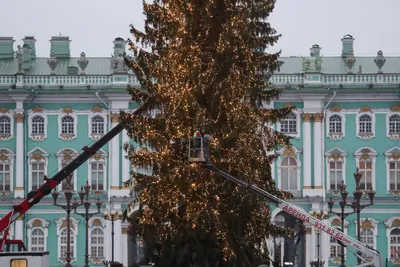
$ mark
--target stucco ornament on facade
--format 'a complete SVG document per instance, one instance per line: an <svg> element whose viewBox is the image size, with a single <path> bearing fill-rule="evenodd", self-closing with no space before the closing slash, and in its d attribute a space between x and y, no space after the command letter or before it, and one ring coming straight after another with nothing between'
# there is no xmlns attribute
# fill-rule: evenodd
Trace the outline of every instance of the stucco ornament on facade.
<svg viewBox="0 0 400 267"><path fill-rule="evenodd" d="M386 61L386 59L383 54L382 50L379 50L377 53L377 55L375 59L374 60L375 63L378 68L378 73L383 73L382 71L382 67L383 67Z"/></svg>
<svg viewBox="0 0 400 267"><path fill-rule="evenodd" d="M80 67L81 71L81 75L85 74L85 70L87 67L89 63L89 61L86 57L86 56L85 52L81 52L80 57L77 62L79 67Z"/></svg>
<svg viewBox="0 0 400 267"><path fill-rule="evenodd" d="M350 51L345 59L344 58L346 66L348 70L348 73L353 73L353 71L352 70L356 62L356 59L353 52L351 51Z"/></svg>
<svg viewBox="0 0 400 267"><path fill-rule="evenodd" d="M14 132L14 126L13 128L14 122L14 116L12 116L12 114L9 108L7 107L0 107L0 117L6 116L9 120L10 130L10 133L4 133L0 134L0 141L7 141L13 138Z"/></svg>
<svg viewBox="0 0 400 267"><path fill-rule="evenodd" d="M55 69L57 68L59 61L54 52L51 52L50 57L47 61L48 64L51 70L51 74L54 75L55 73Z"/></svg>

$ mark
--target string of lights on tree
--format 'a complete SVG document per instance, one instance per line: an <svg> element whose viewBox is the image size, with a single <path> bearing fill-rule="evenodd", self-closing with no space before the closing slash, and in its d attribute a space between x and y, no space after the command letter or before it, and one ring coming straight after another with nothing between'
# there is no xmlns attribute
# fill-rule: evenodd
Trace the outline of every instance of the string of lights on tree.
<svg viewBox="0 0 400 267"><path fill-rule="evenodd" d="M291 106L275 109L266 109L263 104L277 98L280 93L280 89L267 89L270 75L279 66L278 53L270 54L263 52L278 40L279 36L266 20L274 6L275 1L257 0L236 1L226 0L189 1L185 0L156 0L151 4L143 2L145 18L144 32L131 26L132 39L128 44L136 57L125 60L140 82L141 88L128 88L133 100L142 103L147 102L148 112L142 116L133 116L123 112L120 117L126 123L129 137L140 146L149 149L131 149L128 154L133 167L151 168L152 172L145 174L131 172L135 190L139 193L136 200L142 205L137 227L142 235L149 231L156 233L160 244L167 243L183 234L189 239L204 234L214 242L227 261L234 257L252 263L258 258L267 263L270 258L264 241L266 236L292 234L291 230L275 227L271 222L267 203L262 199L210 172L188 162L187 141L196 129L213 136L212 151L212 161L215 165L244 180L265 189L283 199L288 199L292 195L277 188L271 173L271 163L277 156L273 151L282 146L290 146L290 138L273 130L269 126L288 116L295 107ZM161 255L165 247L160 248Z"/></svg>

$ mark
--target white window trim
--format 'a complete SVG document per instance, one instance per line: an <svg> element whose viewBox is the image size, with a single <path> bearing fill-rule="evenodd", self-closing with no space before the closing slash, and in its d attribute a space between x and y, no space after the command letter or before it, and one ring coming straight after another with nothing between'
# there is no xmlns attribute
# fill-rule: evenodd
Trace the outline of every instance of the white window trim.
<svg viewBox="0 0 400 267"><path fill-rule="evenodd" d="M57 220L55 220L55 222L57 226L57 242L58 246L57 251L57 260L62 263L64 264L66 263L65 259L61 259L61 231L64 228L63 223L66 219L66 217L62 217ZM69 217L72 224L71 226L71 230L72 230L74 234L70 237L74 239L74 248L73 253L74 257L71 257L71 263L77 261L77 245L78 247L77 241L79 220L73 217Z"/></svg>
<svg viewBox="0 0 400 267"><path fill-rule="evenodd" d="M390 109L389 111L386 115L386 135L390 140L394 140L396 141L400 140L400 133L398 134L390 134L389 131L390 127L389 126L389 120L392 115L399 115L400 117L400 112L392 112Z"/></svg>
<svg viewBox="0 0 400 267"><path fill-rule="evenodd" d="M89 251L89 258L94 264L100 264L103 259L104 261L107 254L107 244L106 235L107 237L106 228L106 220L103 219L105 218L95 217L91 217L88 222L89 228L89 236L90 248L91 246L91 238L92 230L96 228L98 228L102 230L104 235L103 239L104 243L104 256L102 257L93 257L90 255L91 253L91 251ZM101 223L101 225L96 225L98 226L93 225L93 223L95 220L99 220Z"/></svg>
<svg viewBox="0 0 400 267"><path fill-rule="evenodd" d="M390 255L390 234L393 229L400 229L398 226L392 227L392 223L396 220L400 220L400 217L396 216L394 216L384 221L384 223L386 227L387 245L387 259L393 263L395 260L396 262L400 259L398 258L391 258Z"/></svg>
<svg viewBox="0 0 400 267"><path fill-rule="evenodd" d="M3 191L11 194L12 191L15 190L14 187L14 171L15 153L11 150L7 148L0 148L0 154L1 158L4 158L4 160L0 160L0 162L5 163L9 163L10 165L10 191Z"/></svg>
<svg viewBox="0 0 400 267"><path fill-rule="evenodd" d="M330 180L330 162L335 162L339 160L342 162L343 171L342 174L342 179L345 184L346 182L346 162L347 152L341 149L337 146L336 146L329 150L325 153L326 159L326 178L327 176L326 183L326 187L328 192L333 192L335 191L330 189L330 185L328 184Z"/></svg>
<svg viewBox="0 0 400 267"><path fill-rule="evenodd" d="M48 119L46 114L42 112L36 112L30 111L29 115L28 116L28 122L29 138L33 140L34 141L41 141L47 138L48 124ZM39 116L43 118L44 120L44 134L42 135L33 135L32 132L32 119L37 116Z"/></svg>
<svg viewBox="0 0 400 267"><path fill-rule="evenodd" d="M29 157L28 164L28 190L31 191L32 189L32 163L37 162L43 162L45 165L44 171L44 175L47 175L48 163L48 159L49 153L39 147L37 147L28 152L28 159ZM34 155L37 155L38 154L42 157L39 159L35 159ZM40 153L35 153L35 152L39 152Z"/></svg>
<svg viewBox="0 0 400 267"><path fill-rule="evenodd" d="M107 117L108 111L104 111L104 110L101 112L91 112L88 116L88 137L92 139L93 140L97 140L107 133L107 124L108 120ZM104 133L102 134L93 134L91 133L92 127L92 118L96 116L99 116L103 118L104 120Z"/></svg>
<svg viewBox="0 0 400 267"><path fill-rule="evenodd" d="M375 137L375 133L376 123L375 114L371 112L360 112L356 114L356 136L359 138L363 140L369 140ZM359 120L361 116L366 115L367 115L371 117L371 134L361 134L360 131L360 122Z"/></svg>
<svg viewBox="0 0 400 267"><path fill-rule="evenodd" d="M32 231L36 229L39 229L43 231L44 235L44 251L47 251L47 247L48 229L48 225L51 223L41 218L33 218L27 222L28 229L27 233L28 241L28 250L31 251L32 244ZM36 221L40 221L41 225L36 225L32 224Z"/></svg>
<svg viewBox="0 0 400 267"><path fill-rule="evenodd" d="M281 176L281 163L283 159L290 156L294 158L296 160L297 166L298 189L294 191L289 191L291 192L295 195L300 195L301 191L301 169L302 165L300 159L300 154L302 151L297 149L297 148L293 146L289 148L283 147L278 151L279 156L276 164L277 166L278 185L278 189L282 187ZM285 155L285 153L290 153L288 154L290 155ZM294 155L291 155L289 154L293 154Z"/></svg>
<svg viewBox="0 0 400 267"><path fill-rule="evenodd" d="M301 116L301 112L298 110L296 109L291 112L296 115L296 134L292 134L284 133L285 135L290 136L296 139L300 139L301 136L300 131ZM277 128L279 132L283 132L281 130L281 124L278 120L277 124Z"/></svg>
<svg viewBox="0 0 400 267"><path fill-rule="evenodd" d="M78 135L77 131L78 117L76 113L72 111L68 112L66 112L60 111L61 114L58 117L58 134L59 138L66 141L75 139ZM62 118L66 116L71 116L74 120L74 134L72 135L62 135Z"/></svg>
<svg viewBox="0 0 400 267"><path fill-rule="evenodd" d="M345 130L346 124L346 116L344 113L340 112L327 112L327 119L325 120L326 124L326 137L330 138L332 140L340 140L344 138L345 136L346 128ZM337 133L330 134L332 133L329 132L330 126L330 117L334 115L337 115L341 117L341 126L342 132L341 134Z"/></svg>
<svg viewBox="0 0 400 267"><path fill-rule="evenodd" d="M10 135L0 135L0 141L7 141L13 138L14 136L14 122L15 122L14 118L14 114L8 111L7 113L1 113L0 111L0 117L5 116L9 118L10 118Z"/></svg>
<svg viewBox="0 0 400 267"><path fill-rule="evenodd" d="M102 191L98 191L96 192L104 193L107 189L108 172L107 169L107 158L108 154L103 149L99 149L98 152L89 159L87 165L88 163L88 181L91 186L92 184L92 176L91 163L94 163L99 162L104 164L104 184L103 186L104 190Z"/></svg>
<svg viewBox="0 0 400 267"><path fill-rule="evenodd" d="M56 155L58 163L58 168L60 172L62 168L62 163L65 161L70 162L74 160L79 154L77 151L71 148L64 148L62 149L56 153ZM74 180L72 181L73 183L73 190L77 191L77 180L78 182L77 175L78 173L77 168L73 173ZM57 187L58 192L62 191L62 183L60 183ZM65 160L66 157L71 158L70 160Z"/></svg>
<svg viewBox="0 0 400 267"><path fill-rule="evenodd" d="M329 244L329 250L328 257L330 262L335 263L335 264L340 263L340 257L336 257L334 258L330 257L330 244L331 246L330 239L330 235L328 240ZM335 228L339 228L339 230L341 226L336 226L332 225L333 220L337 219L342 220L337 216L333 216L327 220L329 225ZM345 218L344 223L344 229L343 233L347 235L348 231L349 220L348 222ZM344 251L345 261L347 258L347 249L345 246Z"/></svg>
<svg viewBox="0 0 400 267"><path fill-rule="evenodd" d="M366 220L370 221L372 224L374 228L372 229L374 236L374 244L373 248L376 250L377 249L377 245L378 229L378 225L380 221L378 221L371 217L367 217L369 218L360 218L360 224L361 224ZM358 229L357 220L354 220L354 221L356 228L356 232Z"/></svg>
<svg viewBox="0 0 400 267"><path fill-rule="evenodd" d="M371 181L373 189L377 188L376 187L375 177L376 169L376 158L378 154L375 150L369 147L361 147L363 148L359 148L354 154L356 162L356 165L359 169L360 163L360 161L362 157L366 157L367 154L371 160L372 164L372 181ZM366 151L364 150L369 150L369 153L365 153Z"/></svg>
<svg viewBox="0 0 400 267"><path fill-rule="evenodd" d="M400 164L400 159L396 159L392 157L395 156L392 154L400 154L400 147L396 146L395 146L384 153L384 154L386 158L386 174L387 178L386 180L387 186L386 188L388 193L395 192L391 190L390 189L390 163L397 162L399 162ZM400 190L396 190L399 191L400 191Z"/></svg>

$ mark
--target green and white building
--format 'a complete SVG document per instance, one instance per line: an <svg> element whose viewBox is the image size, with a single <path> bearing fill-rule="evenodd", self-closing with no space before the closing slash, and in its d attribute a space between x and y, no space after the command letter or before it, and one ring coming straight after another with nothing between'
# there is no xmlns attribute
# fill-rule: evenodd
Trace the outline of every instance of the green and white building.
<svg viewBox="0 0 400 267"><path fill-rule="evenodd" d="M113 56L101 58L88 56L83 52L77 57L71 56L69 37L57 36L50 38L51 50L48 57L42 58L35 56L36 39L28 35L19 44L15 53L16 45L12 37L0 37L0 217L11 211L12 205L19 204L31 190L38 188L43 182L44 175L51 177L80 153L83 147L94 142L118 123L120 110L130 111L136 107L127 92L127 84L136 84L134 76L128 72L123 60L126 44L122 38L115 38ZM101 213L91 218L89 222L90 265L101 265L102 260L111 260L111 222L103 215L104 211L123 211L131 201L130 188L122 188L122 182L129 179L130 164L122 147L129 139L126 132L122 132L73 173L72 182L75 191L79 191L88 181L94 191L93 198L99 196L103 203ZM66 247L66 214L64 210L53 205L52 196L47 196L11 226L11 238L24 240L29 250L34 251L50 251L50 266L64 266ZM114 260L123 263L126 267L132 263L133 246L127 235L128 223L117 218L115 222L114 249ZM82 217L71 214L71 248L73 259L72 266L83 266L85 250L85 222ZM65 190L65 184L61 184L57 190ZM92 204L91 212L96 210L96 205ZM65 198L60 194L59 199L62 203Z"/></svg>
<svg viewBox="0 0 400 267"><path fill-rule="evenodd" d="M280 156L273 165L274 174L277 184L281 189L290 190L297 198L293 202L306 212L315 211L325 212L329 210L327 203L330 198L340 200L339 187L342 180L346 184L350 202L355 188L355 180L353 175L358 167L363 176L360 185L362 190L372 189L376 191L374 205L366 208L361 213L361 240L381 252L383 260L388 259L388 265L392 266L400 264L400 238L400 58L396 57L385 57L381 51L370 57L358 57L353 45L355 39L350 35L345 35L342 39L342 51L338 51L338 56L323 57L320 45L312 45L309 57L284 57L280 59L283 64L272 79L273 85L285 89L280 99L269 104L275 108L284 106L289 103L297 107L293 114L273 127L277 130L293 136L293 147L278 151ZM309 262L318 258L317 235L310 225L306 225L305 237L297 251L297 266L309 266ZM340 264L340 246L324 233L321 237L320 256L327 266L335 266ZM344 232L356 238L356 215L351 215L346 218ZM277 223L284 224L283 220L291 220L278 209L274 209L273 216ZM348 249L345 253L346 265L356 265L356 258ZM331 214L326 221L336 227L341 227L341 219ZM366 193L362 198L364 204L369 202ZM282 255L282 264L291 259ZM335 204L333 211L340 212L339 205ZM274 241L279 244L282 240ZM345 211L352 211L351 207Z"/></svg>
<svg viewBox="0 0 400 267"><path fill-rule="evenodd" d="M383 258L389 258L389 265L400 265L400 256L394 252L400 249L400 206L398 197L400 190L400 57L385 57L380 50L376 56L358 57L353 48L354 37L347 35L342 38L342 49L336 57L323 57L319 45L312 45L310 57L281 57L282 65L272 78L273 85L285 88L280 99L269 104L273 107L281 107L289 103L298 107L292 115L273 128L293 136L293 148L278 150L281 155L273 165L273 173L279 187L293 192L297 198L292 202L305 211L328 211L327 202L330 197L339 198L338 187L343 179L350 194L356 188L353 174L358 166L363 174L362 189L376 189L375 204L361 212L362 239L381 252ZM15 39L8 37L0 37L0 197L0 217L7 213L31 191L42 184L44 175L51 177L67 163L73 160L83 147L93 142L118 123L119 110L131 111L138 106L132 102L126 90L127 84L137 84L135 77L125 66L122 58L127 43L119 37L114 40L113 56L101 58L90 57L90 50L72 58L69 37L57 36L50 38L51 50L46 58L36 57L34 36L26 36L16 50ZM72 179L75 190L79 190L88 180L103 202L102 211L124 210L131 201L130 190L121 187L122 182L129 179L130 164L122 148L124 143L130 140L124 131L75 172ZM50 266L64 266L66 234L65 212L52 204L52 197L48 196L10 227L12 238L24 240L30 251L48 250L50 254ZM101 214L90 219L90 265L100 265L101 260L111 260L111 222ZM139 254L138 242L133 242L127 235L127 223L115 220L115 260L129 266ZM73 266L84 266L85 223L82 217L72 215ZM307 226L305 237L295 256L298 266L306 266L318 256L316 235L311 226ZM339 246L322 234L320 254L327 267L339 265L340 253ZM355 214L346 218L344 231L351 236L356 236ZM274 209L273 218L278 223L288 220L279 209ZM356 265L356 257L347 250L346 265ZM331 214L327 220L330 224L340 227L340 220ZM282 252L282 263L289 257ZM336 204L333 210L340 211ZM272 251L275 246L270 242Z"/></svg>

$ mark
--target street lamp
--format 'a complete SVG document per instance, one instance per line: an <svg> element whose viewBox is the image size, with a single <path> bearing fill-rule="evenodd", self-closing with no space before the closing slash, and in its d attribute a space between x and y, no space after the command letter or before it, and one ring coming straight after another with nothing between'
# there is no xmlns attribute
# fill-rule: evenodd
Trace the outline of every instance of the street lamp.
<svg viewBox="0 0 400 267"><path fill-rule="evenodd" d="M66 260L65 258L66 263L65 267L72 267L71 263L70 238L70 214L71 212L74 208L71 202L72 197L75 192L71 187L71 181L72 177L73 176L69 175L66 178L66 190L64 190L64 195L66 202L66 204L58 204L57 201L59 193L55 188L52 193L53 201L54 201L53 205L63 208L66 211L67 215L67 219L66 217L67 223L67 236L66 245L67 249L66 254Z"/></svg>
<svg viewBox="0 0 400 267"><path fill-rule="evenodd" d="M95 203L97 207L97 211L93 212L89 212L90 207L92 203L89 200L89 196L91 187L88 183L88 180L86 184L86 185L81 187L81 191L78 193L80 198L80 203L75 199L73 203L74 211L74 213L81 216L85 219L86 229L85 252L85 263L84 267L89 267L89 256L88 251L89 243L88 245L89 235L89 227L88 222L91 217L95 215L100 213L100 209L102 204L99 197L97 197L97 199ZM77 212L77 207L81 205L83 205L83 206L85 210L84 212Z"/></svg>
<svg viewBox="0 0 400 267"><path fill-rule="evenodd" d="M361 204L361 198L364 192L361 190L360 185L360 181L362 177L362 173L361 172L360 173L358 168L357 168L355 173L353 174L356 182L356 189L353 193L354 198L352 203L352 207L354 211L357 215L357 233L358 241L361 241L361 223L360 214L363 209L374 204L373 201L375 194L375 190L374 192L371 188L365 192L368 196L370 203ZM357 258L358 264L361 264L361 260L358 256ZM360 252L356 253L360 256L362 256Z"/></svg>
<svg viewBox="0 0 400 267"><path fill-rule="evenodd" d="M105 219L111 221L112 225L111 229L112 229L111 235L112 237L112 251L112 257L111 262L108 261L104 262L112 265L114 262L114 221L119 219L120 217L122 218L123 213L120 211L112 210L109 214L107 210L104 213Z"/></svg>
<svg viewBox="0 0 400 267"><path fill-rule="evenodd" d="M362 176L362 174L357 167L356 172L357 173L353 173L356 185L356 189L353 193L353 200L349 203L347 203L347 199L348 193L346 190L346 186L342 180L340 187L341 201L340 199L339 203L341 210L340 212L333 212L332 210L334 203L334 199L333 201L332 196L328 202L329 211L334 214L338 216L341 220L341 231L344 232L344 221L346 217L352 214L357 213L357 237L359 242L361 238L360 233L360 225L361 227L360 218L360 212L366 207L373 205L373 200L375 193L371 187L368 191L363 192L360 187L360 183ZM340 267L344 267L344 243L338 242L341 246L341 263ZM370 203L366 204L361 204L361 198L364 193L366 193L370 199ZM346 211L346 207L351 207L354 211ZM361 263L361 259L357 257L358 263ZM356 253L359 255L361 253Z"/></svg>
<svg viewBox="0 0 400 267"><path fill-rule="evenodd" d="M325 261L322 261L320 255L320 248L321 246L320 241L321 233L320 229L314 228L315 233L316 231L317 237L317 246L316 244L317 252L317 258L313 261L310 262L311 266L314 267L321 267L324 265ZM328 218L329 214L327 211L321 212L320 210L316 210L314 211L309 211L309 214L314 217L320 220L323 220Z"/></svg>

